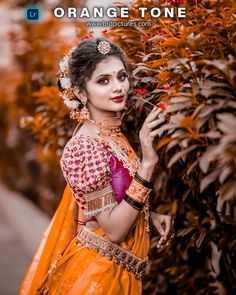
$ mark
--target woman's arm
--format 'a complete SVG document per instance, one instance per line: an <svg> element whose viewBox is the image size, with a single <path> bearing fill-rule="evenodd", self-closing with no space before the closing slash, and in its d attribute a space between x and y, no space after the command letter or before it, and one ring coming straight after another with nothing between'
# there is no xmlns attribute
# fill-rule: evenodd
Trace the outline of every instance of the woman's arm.
<svg viewBox="0 0 236 295"><path fill-rule="evenodd" d="M124 200L112 210L108 210L101 213L96 216L97 220L99 224L103 229L106 235L114 242L119 242L123 241L133 225L140 212L131 206ZM153 141L154 137L152 135L151 129L155 127L159 124L163 122L163 119L156 118L160 111L155 108L149 115L146 119L140 132L140 139L142 150L143 157L138 173L144 180L150 181L156 164L158 162L158 158L155 150L153 147Z"/></svg>
<svg viewBox="0 0 236 295"><path fill-rule="evenodd" d="M98 223L102 227L104 231L111 241L116 242L120 242L124 240L130 229L132 227L140 212L140 211L135 209L131 206L123 199L120 204L112 210L107 210L96 216ZM147 163L142 163L138 171L138 174L147 180L150 180L152 174L155 166L146 164Z"/></svg>

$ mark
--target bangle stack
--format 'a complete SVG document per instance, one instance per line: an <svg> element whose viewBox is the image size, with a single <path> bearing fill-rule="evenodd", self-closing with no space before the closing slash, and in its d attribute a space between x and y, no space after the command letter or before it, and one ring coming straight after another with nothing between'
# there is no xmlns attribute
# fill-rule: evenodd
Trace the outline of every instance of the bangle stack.
<svg viewBox="0 0 236 295"><path fill-rule="evenodd" d="M148 181L144 179L136 172L135 176L134 176L137 181L145 187L151 189L153 189L153 183Z"/></svg>
<svg viewBox="0 0 236 295"><path fill-rule="evenodd" d="M135 209L139 211L141 211L143 209L144 205L145 204L142 204L136 201L130 197L126 194L124 198L125 201L131 206Z"/></svg>
<svg viewBox="0 0 236 295"><path fill-rule="evenodd" d="M136 173L126 193L124 200L135 209L139 211L141 211L145 205L146 201L150 194L153 187L153 184L144 179L137 173Z"/></svg>

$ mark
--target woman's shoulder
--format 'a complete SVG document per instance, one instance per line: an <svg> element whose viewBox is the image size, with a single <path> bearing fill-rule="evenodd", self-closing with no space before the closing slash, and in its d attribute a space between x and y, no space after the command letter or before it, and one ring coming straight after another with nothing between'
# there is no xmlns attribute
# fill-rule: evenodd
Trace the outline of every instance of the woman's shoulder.
<svg viewBox="0 0 236 295"><path fill-rule="evenodd" d="M80 154L88 153L90 154L93 152L100 151L102 150L108 152L108 145L103 141L98 138L92 137L89 135L85 134L81 133L83 134L77 134L70 139L65 146L63 154L66 152L70 152L74 154L76 152Z"/></svg>
<svg viewBox="0 0 236 295"><path fill-rule="evenodd" d="M108 165L110 159L111 153L107 144L103 141L98 138L95 138L83 133L77 134L70 139L67 143L65 147L61 158L60 163L63 169L67 169L72 166L78 166L81 168L84 166L98 166L104 165Z"/></svg>
<svg viewBox="0 0 236 295"><path fill-rule="evenodd" d="M84 192L88 192L91 190L104 186L107 182L110 176L110 154L104 143L95 138L92 138L86 135L82 134L78 134L71 138L67 144L63 152L60 162L61 167L64 175L71 188L75 191L78 189Z"/></svg>

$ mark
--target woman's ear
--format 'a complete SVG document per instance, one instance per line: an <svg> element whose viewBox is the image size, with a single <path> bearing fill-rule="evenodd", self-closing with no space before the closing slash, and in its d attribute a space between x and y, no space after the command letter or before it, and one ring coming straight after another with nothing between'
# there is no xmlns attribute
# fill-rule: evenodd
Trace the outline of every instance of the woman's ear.
<svg viewBox="0 0 236 295"><path fill-rule="evenodd" d="M85 105L87 101L87 97L85 93L83 92L85 91L81 91L78 87L74 87L73 90L73 91L75 95L82 103L83 104Z"/></svg>

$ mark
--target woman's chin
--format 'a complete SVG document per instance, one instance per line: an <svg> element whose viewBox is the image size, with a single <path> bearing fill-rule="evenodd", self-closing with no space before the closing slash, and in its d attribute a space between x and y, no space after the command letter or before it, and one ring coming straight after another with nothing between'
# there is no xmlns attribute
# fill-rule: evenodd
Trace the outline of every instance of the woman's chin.
<svg viewBox="0 0 236 295"><path fill-rule="evenodd" d="M126 105L125 101L124 101L120 103L113 103L112 110L113 111L118 112L122 111L125 107Z"/></svg>

